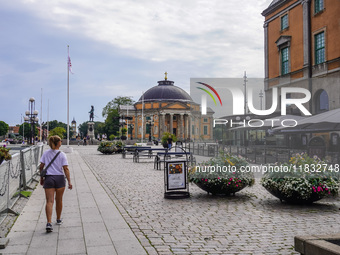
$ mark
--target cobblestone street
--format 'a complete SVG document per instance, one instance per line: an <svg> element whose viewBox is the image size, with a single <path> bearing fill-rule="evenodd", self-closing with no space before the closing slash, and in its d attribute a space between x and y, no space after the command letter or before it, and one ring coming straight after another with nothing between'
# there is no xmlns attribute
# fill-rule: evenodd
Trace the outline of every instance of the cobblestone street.
<svg viewBox="0 0 340 255"><path fill-rule="evenodd" d="M190 184L191 198L187 199L172 200L164 199L164 171L154 170L152 159L141 159L141 163L133 163L130 155L123 159L120 154L112 155L104 155L97 151L97 146L80 146L75 148L92 170L138 238L149 254L292 254L299 254L294 251L294 235L326 234L339 233L340 219L339 214L340 198L323 200L312 205L299 206L282 203L266 191L259 183L259 179L256 179L256 184L239 192L234 196L215 196L209 195L194 185Z"/></svg>

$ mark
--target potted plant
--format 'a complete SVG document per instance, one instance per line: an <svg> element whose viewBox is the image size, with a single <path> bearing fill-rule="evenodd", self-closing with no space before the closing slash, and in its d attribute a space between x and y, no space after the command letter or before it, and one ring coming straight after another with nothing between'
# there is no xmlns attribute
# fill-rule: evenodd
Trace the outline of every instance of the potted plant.
<svg viewBox="0 0 340 255"><path fill-rule="evenodd" d="M167 141L169 137L169 135L171 136L173 143L177 141L177 136L176 138L175 134L171 134L168 132L164 132L162 138L161 137L161 142L164 148L168 148L168 144Z"/></svg>
<svg viewBox="0 0 340 255"><path fill-rule="evenodd" d="M9 154L10 148L7 148L6 145L4 145L0 147L0 164L5 160L7 161L11 159L12 157L10 153Z"/></svg>
<svg viewBox="0 0 340 255"><path fill-rule="evenodd" d="M189 168L189 181L196 184L199 187L205 191L212 194L222 194L227 195L231 194L235 195L235 193L241 190L247 186L252 186L255 182L253 173L249 172L241 171L241 167L246 167L248 164L244 158L240 156L235 156L221 151L219 157L212 158L208 161L197 166Z"/></svg>
<svg viewBox="0 0 340 255"><path fill-rule="evenodd" d="M100 143L97 149L97 150L104 154L111 154L117 151L117 149L114 143L115 142L107 141L104 141L100 142Z"/></svg>
<svg viewBox="0 0 340 255"><path fill-rule="evenodd" d="M121 153L122 152L125 145L122 141L116 141L114 142L116 149L115 153Z"/></svg>
<svg viewBox="0 0 340 255"><path fill-rule="evenodd" d="M123 127L121 130L121 135L122 133L121 140L125 140L128 138L126 136L127 132L127 128Z"/></svg>
<svg viewBox="0 0 340 255"><path fill-rule="evenodd" d="M339 183L338 174L339 170L332 165L328 165L325 161L320 160L317 156L311 157L303 153L301 154L297 154L290 159L288 164L284 164L280 166L277 166L279 171L267 171L261 180L262 186L273 195L283 201L298 204L308 204L319 200L327 196L334 196L338 195L339 189ZM275 165L271 167L275 170Z"/></svg>

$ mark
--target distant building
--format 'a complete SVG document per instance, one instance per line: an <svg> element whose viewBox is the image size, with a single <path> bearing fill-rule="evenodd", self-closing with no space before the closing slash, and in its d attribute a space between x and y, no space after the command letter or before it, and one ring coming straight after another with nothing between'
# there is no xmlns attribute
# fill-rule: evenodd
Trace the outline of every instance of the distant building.
<svg viewBox="0 0 340 255"><path fill-rule="evenodd" d="M340 81L340 0L273 0L267 9L261 13L265 18L264 26L265 42L265 80L266 102L266 109L269 109L272 103L272 89L275 87L299 87L308 89L311 93L312 97L309 103L305 103L305 107L313 114L338 108L340 108L340 93L339 89ZM298 109L290 107L288 114L297 112ZM299 95L287 95L288 98L297 98Z"/></svg>
<svg viewBox="0 0 340 255"><path fill-rule="evenodd" d="M147 90L133 106L121 106L119 112L121 117L126 120L125 125L129 123L129 137L141 139L143 137L147 141L151 132L152 139L157 139L161 138L164 132L169 132L176 135L177 139L182 141L187 140L195 140L202 139L209 140L213 139L213 116L214 112L209 108L207 110L207 115L201 116L200 105L194 102L188 93L179 87L175 86L173 81L168 81L166 75L164 80L158 81L158 85Z"/></svg>
<svg viewBox="0 0 340 255"><path fill-rule="evenodd" d="M72 137L70 138L75 139L76 139L77 135L76 124L76 122L74 118L73 119L71 123L71 129L73 133Z"/></svg>
<svg viewBox="0 0 340 255"><path fill-rule="evenodd" d="M20 135L19 134L19 132L20 126L9 126L8 134Z"/></svg>

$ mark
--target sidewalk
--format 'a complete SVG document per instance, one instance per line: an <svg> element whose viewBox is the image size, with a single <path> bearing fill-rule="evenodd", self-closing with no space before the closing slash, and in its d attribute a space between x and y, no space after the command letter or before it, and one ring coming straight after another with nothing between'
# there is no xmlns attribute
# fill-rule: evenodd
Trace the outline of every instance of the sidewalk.
<svg viewBox="0 0 340 255"><path fill-rule="evenodd" d="M71 154L67 154L70 167L73 190L66 190L64 196L62 217L64 222L61 226L53 224L54 229L52 233L46 233L45 228L46 224L44 191L40 184L37 186L27 204L8 235L9 243L6 249L0 250L0 254L72 254L125 254L134 255L147 254L114 204L84 161L76 150ZM51 220L56 221L55 209Z"/></svg>

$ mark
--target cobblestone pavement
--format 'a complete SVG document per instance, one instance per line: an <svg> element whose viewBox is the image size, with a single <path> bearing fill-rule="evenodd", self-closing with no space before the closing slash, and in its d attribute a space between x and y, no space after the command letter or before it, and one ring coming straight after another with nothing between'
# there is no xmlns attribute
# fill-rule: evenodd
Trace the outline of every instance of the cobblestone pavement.
<svg viewBox="0 0 340 255"><path fill-rule="evenodd" d="M191 198L187 199L172 200L164 199L164 173L153 169L153 163L143 158L141 163L133 163L131 156L123 160L120 155L104 155L96 151L97 146L75 147L94 172L142 244L150 254L293 254L299 254L294 251L294 235L329 234L339 232L340 221L339 212L340 198L325 200L314 204L302 206L283 203L268 193L259 183L258 179L253 187L248 187L232 196L215 196L209 195L194 185L190 184Z"/></svg>

